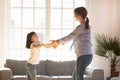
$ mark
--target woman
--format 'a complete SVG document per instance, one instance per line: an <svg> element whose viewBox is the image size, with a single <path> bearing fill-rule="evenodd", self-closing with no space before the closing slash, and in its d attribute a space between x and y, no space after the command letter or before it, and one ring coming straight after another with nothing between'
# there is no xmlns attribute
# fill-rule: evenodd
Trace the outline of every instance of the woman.
<svg viewBox="0 0 120 80"><path fill-rule="evenodd" d="M90 29L89 20L87 16L88 12L87 12L86 8L82 7L79 7L75 9L74 12L74 14L77 22L78 21L80 23L72 33L71 33L67 36L57 40L52 40L51 46L52 44L55 49L59 44L63 44L73 39L73 43L75 50L75 52L77 57L77 61L73 75L73 80L84 80L84 78L83 78L86 67L91 63L92 59L92 48L91 37L91 33Z"/></svg>

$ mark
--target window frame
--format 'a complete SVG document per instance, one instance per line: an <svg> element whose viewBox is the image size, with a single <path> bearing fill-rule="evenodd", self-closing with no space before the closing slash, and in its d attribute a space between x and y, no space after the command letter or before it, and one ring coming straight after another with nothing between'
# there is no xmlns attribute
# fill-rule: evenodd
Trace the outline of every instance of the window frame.
<svg viewBox="0 0 120 80"><path fill-rule="evenodd" d="M33 0L33 7L27 7L23 7L23 0L21 0L21 7L10 7L10 9L15 8L20 8L21 10L21 25L22 27L18 28L10 28L10 32L11 31L18 29L19 29L21 33L20 40L21 42L22 40L22 34L24 29L30 29L34 31L38 29L36 28L35 27L35 9L45 9L46 14L45 15L45 22L46 20L45 24L45 28L37 28L40 29L45 29L45 40L48 41L49 41L51 35L49 34L51 34L50 30L53 29L57 30L55 29L57 29L61 31L61 35L63 38L63 30L73 30L75 26L75 22L73 19L73 26L72 24L73 28L64 28L63 25L63 11L64 9L69 10L73 9L72 10L75 8L75 0L73 0L73 8L64 8L63 5L63 0L61 0L61 8L51 7L51 2L50 1L52 0L46 0L46 1L45 5L46 4L45 8L43 7L38 7L40 8L36 7L35 6L35 0ZM33 28L32 29L30 28L23 28L23 23L22 19L23 21L23 9L25 8L26 9L33 8ZM51 20L50 22L51 16L50 18L51 13L51 9L61 9L61 28L51 28L51 22L50 24ZM11 48L8 50L19 50L20 52L20 53L24 52L22 51L26 49L24 48L22 48L22 44L21 43L20 48ZM22 58L22 54L21 53L20 56L20 60ZM46 57L48 55L46 52ZM73 18L74 20L74 15ZM57 49L60 50L62 49Z"/></svg>

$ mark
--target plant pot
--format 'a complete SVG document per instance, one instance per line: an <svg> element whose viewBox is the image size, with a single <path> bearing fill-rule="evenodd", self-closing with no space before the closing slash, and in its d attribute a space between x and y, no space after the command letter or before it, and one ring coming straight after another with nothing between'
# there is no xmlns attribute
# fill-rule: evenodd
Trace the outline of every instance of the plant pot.
<svg viewBox="0 0 120 80"><path fill-rule="evenodd" d="M119 72L116 71L115 66L117 65L111 65L111 77L118 77L119 76Z"/></svg>

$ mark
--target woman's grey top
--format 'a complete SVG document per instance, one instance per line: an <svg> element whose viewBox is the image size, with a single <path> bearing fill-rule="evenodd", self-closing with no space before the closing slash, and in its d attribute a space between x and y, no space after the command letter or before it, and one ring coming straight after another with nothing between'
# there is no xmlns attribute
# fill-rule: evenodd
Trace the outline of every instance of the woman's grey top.
<svg viewBox="0 0 120 80"><path fill-rule="evenodd" d="M75 51L77 57L84 55L87 55L92 54L92 48L91 37L91 33L90 29L86 29L85 26L85 24L81 24L79 25L78 25L74 31L67 36L64 37L60 39L58 39L59 43L64 43L73 39L73 43Z"/></svg>

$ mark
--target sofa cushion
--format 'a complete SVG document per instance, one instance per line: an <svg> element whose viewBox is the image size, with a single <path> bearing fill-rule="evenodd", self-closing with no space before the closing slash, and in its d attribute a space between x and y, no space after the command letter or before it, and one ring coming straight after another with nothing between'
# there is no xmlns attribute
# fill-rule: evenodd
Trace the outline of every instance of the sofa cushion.
<svg viewBox="0 0 120 80"><path fill-rule="evenodd" d="M66 76L50 76L51 80L72 80L72 76L68 76L70 75Z"/></svg>
<svg viewBox="0 0 120 80"><path fill-rule="evenodd" d="M13 76L12 80L26 80L26 75L21 75L23 76L18 75L14 75L16 76ZM37 80L51 80L49 76L39 75L37 75Z"/></svg>
<svg viewBox="0 0 120 80"><path fill-rule="evenodd" d="M12 77L12 80L26 80L26 76L24 75L16 75Z"/></svg>
<svg viewBox="0 0 120 80"><path fill-rule="evenodd" d="M10 68L12 70L12 74L15 75L25 75L26 71L25 70L25 65L26 61L24 61L12 60L8 59L7 61L6 59L6 63L5 67Z"/></svg>
<svg viewBox="0 0 120 80"><path fill-rule="evenodd" d="M38 75L45 75L46 74L45 71L45 62L47 61L39 61L41 62L37 65L36 70Z"/></svg>
<svg viewBox="0 0 120 80"><path fill-rule="evenodd" d="M41 75L37 75L37 80L72 80L72 76L68 76L70 75L66 76L49 76ZM25 75L19 76L21 75L17 75L13 76L12 80L26 80L26 76ZM84 80L91 80L89 76L85 75L84 76Z"/></svg>
<svg viewBox="0 0 120 80"><path fill-rule="evenodd" d="M84 75L84 80L91 80L91 77L87 75Z"/></svg>
<svg viewBox="0 0 120 80"><path fill-rule="evenodd" d="M5 67L10 68L12 70L12 74L15 75L25 75L26 73L25 65L26 61L13 60L7 59L6 62ZM44 75L45 75L45 61L40 61L40 64L37 65L37 74L41 75L39 74Z"/></svg>
<svg viewBox="0 0 120 80"><path fill-rule="evenodd" d="M61 61L57 62L48 60L46 62L46 74L49 76L60 76L65 75L63 76L68 75L72 75L74 69L75 63L75 61L69 61L59 62Z"/></svg>
<svg viewBox="0 0 120 80"><path fill-rule="evenodd" d="M50 76L51 78L51 80L73 80L72 77L73 76L68 76L70 75L66 76ZM91 80L90 77L91 76L85 75L84 76L84 80Z"/></svg>
<svg viewBox="0 0 120 80"><path fill-rule="evenodd" d="M50 80L52 79L48 76L44 75L39 75L38 77L37 75L37 80Z"/></svg>

